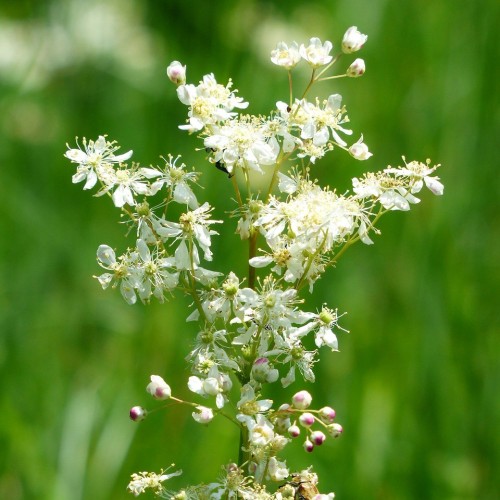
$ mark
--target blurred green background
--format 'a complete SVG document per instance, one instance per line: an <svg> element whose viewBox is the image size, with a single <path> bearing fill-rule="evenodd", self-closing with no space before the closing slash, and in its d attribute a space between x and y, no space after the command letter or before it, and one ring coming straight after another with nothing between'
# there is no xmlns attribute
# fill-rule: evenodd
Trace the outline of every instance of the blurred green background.
<svg viewBox="0 0 500 500"><path fill-rule="evenodd" d="M287 457L292 470L314 463L324 491L334 490L340 499L498 499L500 397L498 310L498 168L499 112L498 89L499 5L493 0L346 0L286 1L20 0L0 5L0 499L127 499L125 488L131 472L159 469L175 462L185 473L171 482L175 486L217 478L221 465L236 457L236 434L218 419L206 429L194 423L187 409L174 407L154 414L139 426L128 420L128 409L135 404L150 405L144 389L151 373L160 374L183 396L188 373L183 359L197 330L184 322L187 300L180 298L165 305L128 306L116 291L103 292L91 275L98 273L94 250L103 242L123 251L126 245L116 210L107 199L95 199L70 181L74 169L63 156L66 141L74 145L74 136L94 138L106 132L143 164L157 163L159 155L182 153L185 161L203 171L206 199L216 204L219 217L233 205L222 174L208 169L198 141L177 129L186 114L164 72L173 58L188 64L188 79L195 82L212 70L221 83L231 77L253 113L265 113L287 94L286 73L271 65L267 56L278 40L305 42L311 35L331 40L337 47L345 30L353 24L370 37L360 56L368 63L364 78L323 83L323 94L342 93L356 134L362 132L375 157L360 163L339 152L318 163L313 175L343 191L353 176L401 162L400 156L443 163L444 198L428 194L411 212L386 215L374 247L355 246L318 285L311 309L325 301L347 312L341 324L352 333L340 335L341 353L324 353L317 370L319 382L311 387L316 403L333 405L346 433L306 457L299 442L292 445ZM213 244L227 271L235 266L240 250L238 239L229 232ZM282 396L284 400L304 384L296 384Z"/></svg>

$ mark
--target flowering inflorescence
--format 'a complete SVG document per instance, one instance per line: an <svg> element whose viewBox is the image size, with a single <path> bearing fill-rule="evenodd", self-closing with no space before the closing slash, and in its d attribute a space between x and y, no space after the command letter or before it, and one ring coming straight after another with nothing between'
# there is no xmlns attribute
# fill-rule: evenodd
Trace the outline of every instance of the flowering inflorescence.
<svg viewBox="0 0 500 500"><path fill-rule="evenodd" d="M176 291L189 295L193 303L185 320L198 323L198 331L187 359L192 370L186 384L198 400L190 402L172 395L171 387L158 375L152 375L146 390L155 400L191 406L193 420L206 425L220 415L240 430L239 464L229 464L218 482L189 487L174 493L165 490L162 483L181 472L134 474L128 488L136 496L148 488L161 496L172 499L237 498L250 499L333 498L333 493L319 494L317 477L309 468L293 474L280 457L284 448L301 435L307 453L342 433L342 426L335 422L335 411L328 406L311 409L312 395L303 389L295 394L290 402L279 405L264 396L267 384L293 385L298 373L307 382L315 382L315 366L322 348L337 352L340 313L326 304L314 312L304 309L303 288L313 291L316 281L357 241L372 245L379 218L388 211L409 210L424 185L434 194L443 194L443 186L434 174L439 165L412 161L352 179L352 190L341 194L311 178L311 170L320 159L335 149L343 149L360 162L373 156L360 133L357 141L346 142L353 133L341 95L333 94L323 100L308 97L314 84L335 78L361 76L365 71L364 60L357 58L339 75L324 76L344 56L359 51L368 38L353 26L344 34L340 53L332 55L333 43L313 38L306 44L280 42L271 53L271 62L289 72L289 95L266 116L240 113L249 106L230 82L220 85L213 74L206 74L198 84L187 83L185 66L174 60L167 69L168 78L177 86L178 99L188 108L187 121L178 128L198 135L210 164L225 173L224 179L234 189L237 206L230 215L235 221L235 231L249 247L248 276L244 278L233 272L226 274L206 268L213 261L212 238L219 233L214 229L223 222L213 215L217 208L198 200L196 189L200 174L182 163L179 156L168 155L161 166L142 166L138 163L128 164L133 151L117 155L118 145L103 136L68 149L65 156L78 166L72 182L84 182L84 189L98 188L96 196L108 195L124 217L136 241L119 256L110 245L99 245L96 259L105 272L96 277L103 288L118 287L126 303L149 302L153 296L161 302ZM292 72L302 61L312 69L310 82L301 94L294 96ZM136 405L129 411L132 421L145 420L149 410ZM254 175L268 174L268 190L256 189L253 184ZM230 399L235 383L239 386L238 401Z"/></svg>

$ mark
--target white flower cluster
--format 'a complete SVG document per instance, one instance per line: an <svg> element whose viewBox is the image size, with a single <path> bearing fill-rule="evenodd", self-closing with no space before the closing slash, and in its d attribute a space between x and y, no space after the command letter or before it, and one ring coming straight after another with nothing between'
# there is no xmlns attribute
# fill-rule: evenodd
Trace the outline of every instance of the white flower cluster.
<svg viewBox="0 0 500 500"><path fill-rule="evenodd" d="M101 245L97 251L97 261L108 272L96 277L103 288L118 286L126 302L133 305L139 297L142 302L147 303L153 295L162 303L166 293L174 290L183 280L183 272L190 271L196 280L206 284L219 274L199 267L202 256L207 262L212 260L211 237L218 233L210 227L221 222L211 218L212 208L207 202L200 206L191 186L199 178L196 172L186 170L186 164L179 164L179 158L167 157L164 167L141 167L135 164L129 169L122 162L131 156L131 151L124 155L114 156L113 152L118 149L114 142L109 142L101 135L96 142L83 140L84 149L69 149L64 155L79 165L72 182L78 182L86 178L85 189L91 188L100 180L102 187L97 196L113 191L112 198L115 206L122 208L136 228L137 239L134 247L118 257L109 245ZM146 198L163 195L163 200L156 208L162 208L165 215L171 202L183 206L187 209L174 221L158 216L150 206ZM142 195L142 200L136 200L138 194Z"/></svg>
<svg viewBox="0 0 500 500"><path fill-rule="evenodd" d="M153 472L149 472L133 473L127 488L134 496L138 496L143 493L148 489L152 490L157 496L161 496L165 491L162 483L171 478L182 474L182 470L167 474L165 474L163 470L159 475Z"/></svg>
<svg viewBox="0 0 500 500"><path fill-rule="evenodd" d="M212 499L233 498L253 499L258 498L280 500L309 492L314 492L314 498L334 499L334 493L321 494L317 488L318 477L308 469L297 473L291 473L284 460L280 460L278 456L289 443L304 431L305 437L302 448L309 453L325 442L328 436L335 438L339 436L343 430L341 425L334 422L336 415L335 410L326 406L317 410L311 409L312 397L309 392L303 390L296 393L292 398L290 403L283 404L273 411L273 400L259 398L256 384L249 383L242 386L240 399L236 405L236 422L243 426L248 434L247 450L249 454L248 469L251 475L245 475L244 470L235 464L229 464L224 470L224 474L220 481L205 485L201 485L167 495L163 487L162 482L182 473L180 471L166 475L150 473L133 474L128 489L136 496L150 488L157 494L171 499L186 498L208 498ZM172 396L170 387L160 376L152 375L151 381L145 390L157 400L169 399L196 407L192 415L197 423L208 424L214 417L214 412L221 413L221 408L213 410L207 407L184 401ZM132 408L130 414L133 421L143 420L147 414L146 410L137 406ZM262 482L282 483L289 478L292 479L279 487L275 493L267 492ZM207 392L212 393L212 389L208 387ZM188 384L192 385L192 376Z"/></svg>
<svg viewBox="0 0 500 500"><path fill-rule="evenodd" d="M363 59L355 59L341 75L323 76L343 55L359 51L368 38L354 26L345 31L339 55L332 55L333 43L312 37L307 44L280 42L271 54L271 62L290 71L303 60L313 72L307 88L295 98L291 73L289 98L278 101L268 116L239 114L249 106L229 84L221 85L212 73L204 76L197 86L186 82L186 66L174 60L167 69L168 78L177 86L178 99L188 107L187 120L179 128L199 135L210 163L232 179L220 178L234 189L237 207L231 214L237 234L247 246L248 276L243 279L233 272L225 274L202 267L202 261L213 262L212 237L218 234L213 227L223 222L213 217L214 208L207 202L199 203L194 188L200 175L169 154L161 167L125 163L132 157L132 151L117 156L118 145L102 136L71 149L64 155L76 165L73 183L84 182L84 190L98 185L97 196L107 194L127 219L129 230L134 236L134 244L119 257L109 245L99 245L96 259L105 272L96 277L103 288L118 287L127 304L148 303L153 295L161 302L177 290L191 297L192 305L186 321L198 323L196 339L187 359L191 367L187 388L206 404L178 399L162 377L153 374L146 390L154 400L187 405L196 423L207 425L220 414L240 430L241 440L239 463L227 465L219 482L189 487L171 494L163 488L162 482L178 474L135 473L127 489L136 496L149 489L168 499L217 499L280 500L295 498L326 500L334 498L334 493L319 493L317 476L309 468L292 474L281 454L285 447L302 435L304 451L311 452L329 437L337 437L343 432L330 406L312 410L310 392L298 391L290 402L280 405L262 395L265 385L279 382L286 389L300 376L307 382L314 382L320 348L338 351L339 314L325 303L320 310L306 311L302 294L305 287L312 293L315 282L357 241L370 245L380 217L388 211L407 210L420 199L416 196L425 185L433 194L442 195L444 188L435 173L439 165L404 160L404 166L352 178L352 191L340 194L312 179L311 170L325 154L339 147L361 162L373 156L362 137L349 145L346 139L353 135L341 95L333 93L323 100L308 97L314 84L340 77L358 77L366 71ZM135 405L130 411L130 418L137 422L146 419L149 410ZM254 171L269 181L267 189L253 187ZM275 483L274 491L268 491L266 484Z"/></svg>
<svg viewBox="0 0 500 500"><path fill-rule="evenodd" d="M352 135L352 131L344 126L349 120L339 94L333 94L321 103L317 98L313 103L304 96L300 99L290 100L290 104L278 100L275 110L267 117L237 114L236 108L244 109L249 105L231 91L231 80L226 87L218 84L213 74L205 75L198 86L185 83L185 67L175 60L167 70L171 80L178 85L177 92L180 101L189 107L187 124L178 127L191 132L199 132L212 163L230 175L235 174L235 169L263 171L263 167L277 165L282 157L296 154L299 159L307 158L313 163L335 147L343 148L358 160L366 160L372 155L361 139L349 147L340 134ZM330 53L333 47L331 42L322 43L319 38L311 38L308 45L293 43L289 46L282 41L271 53L271 62L290 70L303 58L314 70L325 65L322 73L336 61ZM344 53L351 53L360 49L367 38L353 27L345 34L342 49ZM359 76L365 72L364 62L357 58L342 76Z"/></svg>

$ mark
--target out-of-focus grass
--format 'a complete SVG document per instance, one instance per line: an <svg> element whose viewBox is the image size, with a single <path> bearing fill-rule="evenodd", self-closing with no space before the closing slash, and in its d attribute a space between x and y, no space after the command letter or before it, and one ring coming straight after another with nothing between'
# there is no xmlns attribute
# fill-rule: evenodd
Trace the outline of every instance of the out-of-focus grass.
<svg viewBox="0 0 500 500"><path fill-rule="evenodd" d="M315 166L314 175L344 191L353 175L400 162L400 156L439 161L446 194L439 200L429 195L408 214L387 215L375 246L353 248L315 288L315 304L325 301L348 313L341 322L352 333L340 335L341 353L323 355L313 393L317 402L334 405L345 430L343 437L305 457L298 442L287 455L292 469L314 463L326 491L334 489L340 499L383 498L496 499L500 494L497 487L499 397L497 288L498 284L498 184L494 151L499 132L499 105L494 89L496 78L498 7L494 1L401 2L396 0L287 2L166 2L53 0L16 2L0 7L0 377L2 388L0 399L0 499L124 498L129 473L177 464L185 473L174 484L214 480L219 465L235 458L237 433L217 419L206 429L196 425L182 407L153 414L138 427L126 419L132 404L150 404L144 391L150 373L162 374L181 394L188 374L183 360L195 331L183 321L188 302L182 298L167 304L129 307L115 292L103 292L91 276L98 272L93 255L101 242L122 249L126 247L117 212L106 199L94 199L71 182L72 168L63 158L64 144L75 136L94 138L106 132L144 164L156 162L160 154L181 154L203 172L206 197L216 205L220 216L232 207L230 189L222 183L222 174L208 169L196 139L176 130L185 113L163 71L173 58L186 62L191 81L212 70L222 82L231 76L254 113L267 112L278 99L286 98L286 75L266 61L268 52L279 39L303 41L314 35L338 44L347 26L356 25L370 37L361 55L368 63L364 78L325 84L322 93L342 92L355 132L362 132L375 157L361 164L338 152ZM228 270L238 265L238 240L229 234L213 244Z"/></svg>

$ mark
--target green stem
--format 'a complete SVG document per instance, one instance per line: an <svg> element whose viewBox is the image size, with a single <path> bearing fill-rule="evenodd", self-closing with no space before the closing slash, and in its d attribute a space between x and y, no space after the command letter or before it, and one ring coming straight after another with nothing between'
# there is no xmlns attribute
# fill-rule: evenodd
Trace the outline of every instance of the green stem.
<svg viewBox="0 0 500 500"><path fill-rule="evenodd" d="M249 452L244 450L244 448L248 442L248 429L245 425L241 425L240 430L239 452L238 463L238 467L242 467L245 462L249 461Z"/></svg>
<svg viewBox="0 0 500 500"><path fill-rule="evenodd" d="M249 260L256 256L257 250L257 242L258 232L253 229L249 238ZM249 264L248 269L248 285L250 289L255 289L256 275L256 268Z"/></svg>
<svg viewBox="0 0 500 500"><path fill-rule="evenodd" d="M289 88L289 92L290 96L289 103L291 109L293 102L293 91L292 78L292 74L290 69L288 72Z"/></svg>

